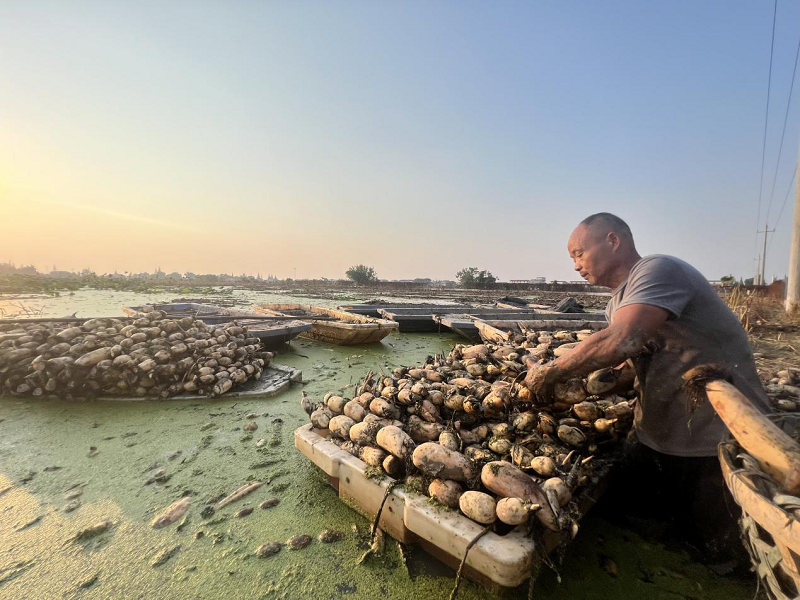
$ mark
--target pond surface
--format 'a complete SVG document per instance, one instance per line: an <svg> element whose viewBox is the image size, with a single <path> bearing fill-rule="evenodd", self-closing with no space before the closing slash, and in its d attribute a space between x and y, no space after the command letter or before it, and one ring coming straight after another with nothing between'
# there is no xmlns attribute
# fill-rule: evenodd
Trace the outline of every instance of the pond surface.
<svg viewBox="0 0 800 600"><path fill-rule="evenodd" d="M447 598L454 582L453 573L417 549L404 561L396 543L388 538L383 555L358 566L357 561L368 545L368 522L341 502L320 471L293 448L293 431L308 420L298 403L302 390L317 399L329 390L346 390L367 372L423 362L427 355L448 351L460 339L448 334L395 334L375 345L342 348L299 339L281 349L275 361L302 369L305 381L276 397L261 399L226 399L154 402L24 400L0 397L0 598L298 598L369 598L410 599ZM536 583L536 598L697 598L752 599L755 582L722 578L692 561L683 548L666 547L657 534L643 536L603 518L602 508L586 517L558 573L545 568ZM122 305L174 299L175 293L152 295L81 291L72 296L0 300L6 303L23 302L42 315L119 315ZM252 553L257 546L304 533L314 538L326 528L345 532L344 541L330 544L313 543L306 548L261 559ZM151 528L155 514L187 494L193 499L183 527ZM265 484L250 495L204 519L200 513L205 504L254 480ZM114 523L108 531L84 542L70 541L80 530L106 520ZM300 297L243 292L242 301L308 302ZM497 597L468 582L460 587L459 598L472 599ZM248 413L256 413L257 430L248 435L243 429ZM151 566L158 553L180 547L161 566ZM165 469L164 481L145 484L156 469ZM274 497L280 501L274 508L260 509L258 504ZM245 506L256 509L248 517L232 517ZM527 585L507 597L527 598ZM70 501L80 506L67 512ZM81 492L75 501L66 497Z"/></svg>

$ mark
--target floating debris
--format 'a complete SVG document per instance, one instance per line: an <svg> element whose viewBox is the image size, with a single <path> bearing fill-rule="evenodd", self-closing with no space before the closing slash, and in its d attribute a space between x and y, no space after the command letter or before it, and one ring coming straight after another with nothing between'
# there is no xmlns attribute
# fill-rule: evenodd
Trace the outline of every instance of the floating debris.
<svg viewBox="0 0 800 600"><path fill-rule="evenodd" d="M189 516L188 515L183 518L183 519L178 525L176 528L176 532L181 532L190 522Z"/></svg>
<svg viewBox="0 0 800 600"><path fill-rule="evenodd" d="M256 549L254 553L258 556L264 558L272 556L278 553L282 548L282 544L275 542L270 543L261 545Z"/></svg>
<svg viewBox="0 0 800 600"><path fill-rule="evenodd" d="M272 508L276 506L281 502L278 498L271 498L269 499L264 501L259 504L259 508L263 509L267 509Z"/></svg>
<svg viewBox="0 0 800 600"><path fill-rule="evenodd" d="M33 519L21 525L14 530L18 532L29 528L38 523L43 519L44 515L38 515Z"/></svg>
<svg viewBox="0 0 800 600"><path fill-rule="evenodd" d="M323 543L332 543L340 541L344 538L344 532L336 530L324 530L318 535L318 540Z"/></svg>
<svg viewBox="0 0 800 600"><path fill-rule="evenodd" d="M169 525L175 522L185 514L191 502L191 498L187 496L174 502L161 513L155 517L151 524L152 527L158 529Z"/></svg>
<svg viewBox="0 0 800 600"><path fill-rule="evenodd" d="M242 498L254 491L263 485L263 482L256 482L249 484L245 484L228 496L219 501L213 508L217 510Z"/></svg>
<svg viewBox="0 0 800 600"><path fill-rule="evenodd" d="M287 540L286 545L289 550L298 550L303 549L309 545L312 542L312 538L309 536L304 534L300 534L292 537Z"/></svg>
<svg viewBox="0 0 800 600"><path fill-rule="evenodd" d="M104 520L81 530L71 539L75 542L81 542L86 541L108 531L114 526L114 522L110 520Z"/></svg>
<svg viewBox="0 0 800 600"><path fill-rule="evenodd" d="M83 490L82 488L78 488L67 493L64 498L68 501L77 499L79 497L83 494Z"/></svg>
<svg viewBox="0 0 800 600"><path fill-rule="evenodd" d="M249 515L255 510L251 507L246 507L248 508L243 508L234 514L235 519L236 518L241 518L245 517Z"/></svg>
<svg viewBox="0 0 800 600"><path fill-rule="evenodd" d="M97 582L99 578L100 572L94 574L81 581L77 585L78 589L87 589L93 586Z"/></svg>
<svg viewBox="0 0 800 600"><path fill-rule="evenodd" d="M249 432L254 431L258 429L258 425L255 421L250 421L243 427L244 431L248 431Z"/></svg>
<svg viewBox="0 0 800 600"><path fill-rule="evenodd" d="M149 485L155 482L159 482L162 483L168 480L166 476L166 471L163 467L153 472L145 481L145 485Z"/></svg>
<svg viewBox="0 0 800 600"><path fill-rule="evenodd" d="M81 502L80 501L76 499L68 503L68 504L64 506L63 511L63 512L68 513L72 512L77 509L81 506Z"/></svg>
<svg viewBox="0 0 800 600"><path fill-rule="evenodd" d="M157 567L162 565L180 551L182 545L177 545L171 548L163 550L157 554L151 563L151 567Z"/></svg>

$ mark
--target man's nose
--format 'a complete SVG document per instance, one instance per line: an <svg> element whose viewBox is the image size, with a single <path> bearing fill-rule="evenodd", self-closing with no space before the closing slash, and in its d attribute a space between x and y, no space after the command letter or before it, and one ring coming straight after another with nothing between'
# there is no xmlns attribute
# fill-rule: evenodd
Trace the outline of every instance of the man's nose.
<svg viewBox="0 0 800 600"><path fill-rule="evenodd" d="M574 260L574 270L577 272L581 271L581 267L580 263L576 260L575 262Z"/></svg>

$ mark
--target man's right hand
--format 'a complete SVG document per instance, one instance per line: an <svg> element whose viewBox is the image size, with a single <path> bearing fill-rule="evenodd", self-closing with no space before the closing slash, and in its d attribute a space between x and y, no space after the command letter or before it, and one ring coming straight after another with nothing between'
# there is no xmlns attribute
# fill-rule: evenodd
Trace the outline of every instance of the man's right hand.
<svg viewBox="0 0 800 600"><path fill-rule="evenodd" d="M530 391L532 396L537 399L540 403L547 403L551 401L553 397L554 387L561 379L558 367L551 365L544 365L536 364L530 366L525 381L525 385Z"/></svg>

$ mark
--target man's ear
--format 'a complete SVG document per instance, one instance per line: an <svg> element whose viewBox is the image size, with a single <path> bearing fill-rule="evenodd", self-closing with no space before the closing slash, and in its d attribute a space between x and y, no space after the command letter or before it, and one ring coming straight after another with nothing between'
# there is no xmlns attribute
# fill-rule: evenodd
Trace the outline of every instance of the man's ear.
<svg viewBox="0 0 800 600"><path fill-rule="evenodd" d="M607 235L607 241L614 250L620 245L620 239L617 234L613 232L609 232Z"/></svg>

